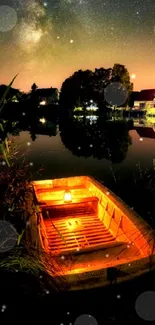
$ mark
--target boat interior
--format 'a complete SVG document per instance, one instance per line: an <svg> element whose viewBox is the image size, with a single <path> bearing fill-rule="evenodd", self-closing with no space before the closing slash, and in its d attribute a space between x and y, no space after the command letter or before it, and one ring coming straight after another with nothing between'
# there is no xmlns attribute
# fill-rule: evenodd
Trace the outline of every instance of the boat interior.
<svg viewBox="0 0 155 325"><path fill-rule="evenodd" d="M35 196L40 207L40 219L44 242L45 250L55 255L71 255L83 254L83 261L90 261L90 252L92 262L101 256L103 263L113 260L133 260L148 255L149 246L148 239L148 229L147 224L140 219L118 198L104 186L91 177L85 176L71 177L51 180L33 181L33 185Z"/></svg>

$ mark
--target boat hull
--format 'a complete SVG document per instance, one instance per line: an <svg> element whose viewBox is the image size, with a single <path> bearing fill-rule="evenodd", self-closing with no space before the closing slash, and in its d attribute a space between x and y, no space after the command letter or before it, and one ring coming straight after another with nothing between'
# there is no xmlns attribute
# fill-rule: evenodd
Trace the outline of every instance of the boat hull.
<svg viewBox="0 0 155 325"><path fill-rule="evenodd" d="M107 286L109 283L126 281L149 271L155 261L154 246L154 238L150 226L145 222L119 198L106 187L97 181L92 177L84 176L80 176L42 181L34 181L31 185L34 190L34 194L38 207L38 211L33 214L30 222L29 229L34 247L38 249L40 258L48 274L57 280L63 277L64 281L68 286L68 290L80 290L103 286ZM87 205L94 209L93 221L97 217L99 222L98 226L92 222L92 228L89 224L88 211L77 217L83 227L82 228L67 231L66 224L69 220L78 220L74 210L73 216L69 215L69 207L76 210L79 204L80 208ZM62 198L62 193L66 188L70 189L72 193L72 202L65 204ZM50 266L52 260L55 261L55 270ZM46 218L45 213L48 209L48 218ZM67 212L62 214L65 207ZM105 228L101 228L101 222ZM52 215L49 217L49 210ZM87 215L87 221L84 221ZM63 242L66 241L68 246ZM100 236L97 235L100 231Z"/></svg>

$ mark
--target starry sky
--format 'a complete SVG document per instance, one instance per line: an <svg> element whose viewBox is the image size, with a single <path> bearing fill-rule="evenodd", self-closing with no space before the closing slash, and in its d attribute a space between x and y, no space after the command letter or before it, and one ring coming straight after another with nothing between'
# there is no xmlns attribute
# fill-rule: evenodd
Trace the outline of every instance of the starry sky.
<svg viewBox="0 0 155 325"><path fill-rule="evenodd" d="M146 88L155 88L155 0L149 0L49 0L45 1L39 0L0 0L0 84L8 84L17 72L19 74L14 84L14 87L26 92L30 90L32 83L35 81L39 88L44 87L55 87L60 88L63 81L77 70L82 69L93 69L102 67L107 68L111 67L116 63L124 64L127 68L131 76L135 74L134 83L134 91Z"/></svg>

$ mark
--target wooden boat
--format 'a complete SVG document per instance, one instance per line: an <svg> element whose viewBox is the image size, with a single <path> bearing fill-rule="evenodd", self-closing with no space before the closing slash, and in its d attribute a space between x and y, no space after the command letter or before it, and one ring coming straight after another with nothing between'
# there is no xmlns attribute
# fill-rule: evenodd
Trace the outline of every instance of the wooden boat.
<svg viewBox="0 0 155 325"><path fill-rule="evenodd" d="M55 257L59 259L61 266L58 273L54 272L49 263L44 263L49 274L56 278L63 275L70 287L70 290L75 290L107 285L113 280L122 281L127 280L148 271L150 266L150 261L154 263L155 257L154 240L150 226L143 220L119 198L107 188L92 177L84 176L48 180L34 181L31 184L38 207L38 212L34 213L30 220L29 227L33 244L37 246L40 252L46 252L49 260Z"/></svg>

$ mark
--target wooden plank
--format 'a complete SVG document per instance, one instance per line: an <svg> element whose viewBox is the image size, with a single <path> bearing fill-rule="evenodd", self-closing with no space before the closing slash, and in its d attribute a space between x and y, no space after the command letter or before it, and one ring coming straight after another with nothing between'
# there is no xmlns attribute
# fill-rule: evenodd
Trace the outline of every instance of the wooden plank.
<svg viewBox="0 0 155 325"><path fill-rule="evenodd" d="M41 208L45 207L52 208L53 206L57 207L55 206L66 206L67 209L67 206L73 206L79 203L97 202L98 202L98 198L93 196L92 197L80 198L75 199L73 203L73 201L70 203L65 204L63 200L49 200L45 202L46 201L41 201L37 203L41 206Z"/></svg>
<svg viewBox="0 0 155 325"><path fill-rule="evenodd" d="M84 230L75 231L69 232L67 231L68 230L64 231L62 235L63 235L64 238L67 235L69 237L80 234L82 235L85 234L88 236L96 236L100 237L98 236L104 237L106 234L107 236L107 234L111 236L113 236L109 233L106 232L108 231L104 230L103 233L101 230L98 234L97 232L95 235L93 230L89 232L89 233ZM53 238L57 236L58 236L56 232L56 231L54 232L47 232L47 237L50 238L52 237ZM59 229L58 229L59 231L61 230Z"/></svg>
<svg viewBox="0 0 155 325"><path fill-rule="evenodd" d="M39 193L50 192L48 191L52 192L63 191L61 190L65 191L65 187L63 190L62 187L62 186L53 187L49 185L49 187L43 188L40 187L36 188L35 192L36 194ZM88 191L88 189L83 185L76 185L74 186L67 186L67 189L70 190L79 190L84 189Z"/></svg>

